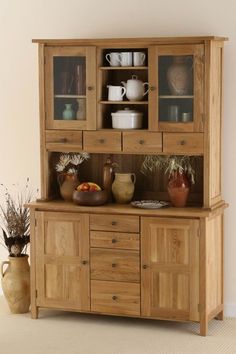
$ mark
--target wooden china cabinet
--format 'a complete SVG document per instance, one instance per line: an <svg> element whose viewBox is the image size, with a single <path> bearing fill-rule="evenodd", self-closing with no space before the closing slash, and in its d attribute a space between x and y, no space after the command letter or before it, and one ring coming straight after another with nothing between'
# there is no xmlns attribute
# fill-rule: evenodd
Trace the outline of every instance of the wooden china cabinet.
<svg viewBox="0 0 236 354"><path fill-rule="evenodd" d="M124 316L182 321L195 321L200 323L200 335L206 335L209 321L214 318L223 319L223 213L226 206L221 194L221 145L223 44L226 38L206 37L64 40L34 40L39 46L40 121L41 153L41 199L30 204L31 220L31 306L32 318L37 318L39 307ZM145 155L193 155L196 183L192 187L187 207L183 208L139 209L132 206L113 203L95 207L80 206L61 200L54 164L61 152L77 152L88 151L91 158L82 165L79 171L79 181L93 181L102 186L103 166L110 153L123 171L135 173L137 178L134 199L147 199L168 200L167 189L167 177L162 171L146 176L139 172ZM135 74L139 80L150 83L148 94L138 101L109 101L107 85L118 85L130 79ZM177 58L184 58L190 74L188 92L173 94L167 81L168 71ZM141 129L112 129L111 113L126 108L134 109L143 113L143 124ZM145 60L141 66L111 66L106 60L106 55L112 52L141 52L145 54Z"/></svg>

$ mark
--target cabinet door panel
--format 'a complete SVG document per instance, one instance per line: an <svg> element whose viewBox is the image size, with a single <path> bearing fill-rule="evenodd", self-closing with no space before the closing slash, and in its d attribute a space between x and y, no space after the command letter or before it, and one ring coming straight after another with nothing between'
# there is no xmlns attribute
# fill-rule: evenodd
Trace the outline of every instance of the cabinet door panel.
<svg viewBox="0 0 236 354"><path fill-rule="evenodd" d="M90 310L89 289L89 252L88 215L73 214L63 213L37 212L36 243L37 260L36 263L36 280L38 293L37 302L37 306L47 306L59 308L66 308L86 310Z"/></svg>
<svg viewBox="0 0 236 354"><path fill-rule="evenodd" d="M146 217L141 219L142 271L141 277L142 291L142 315L147 316L189 320L198 320L199 316L198 312L199 292L199 239L198 235L199 221L195 220L166 218L150 218Z"/></svg>

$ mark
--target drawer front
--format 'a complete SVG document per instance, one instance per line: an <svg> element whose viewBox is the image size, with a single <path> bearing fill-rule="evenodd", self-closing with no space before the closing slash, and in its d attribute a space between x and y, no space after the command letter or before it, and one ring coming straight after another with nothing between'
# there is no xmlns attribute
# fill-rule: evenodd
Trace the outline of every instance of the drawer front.
<svg viewBox="0 0 236 354"><path fill-rule="evenodd" d="M124 249L139 250L139 242L140 242L139 238L139 234L131 233L127 233L96 231L91 231L90 234L90 246L93 247L98 247L114 249Z"/></svg>
<svg viewBox="0 0 236 354"><path fill-rule="evenodd" d="M118 250L111 250L99 248L91 248L91 279L96 280L105 280L131 282L140 282L140 259L138 251Z"/></svg>
<svg viewBox="0 0 236 354"><path fill-rule="evenodd" d="M204 150L204 146L203 133L163 133L163 152L168 153L174 154L181 153L187 154L189 153L198 154L202 154Z"/></svg>
<svg viewBox="0 0 236 354"><path fill-rule="evenodd" d="M91 152L120 152L121 150L121 132L110 132L94 131L92 132L83 132L83 146L84 150Z"/></svg>
<svg viewBox="0 0 236 354"><path fill-rule="evenodd" d="M142 153L151 153L162 152L162 135L161 133L151 132L124 132L123 135L123 151L125 152Z"/></svg>
<svg viewBox="0 0 236 354"><path fill-rule="evenodd" d="M112 231L129 232L134 233L139 232L139 217L137 216L112 215L98 215L94 214L96 215L90 215L90 230Z"/></svg>
<svg viewBox="0 0 236 354"><path fill-rule="evenodd" d="M140 316L140 285L133 283L126 283L114 282L91 280L91 310L96 312L105 313L129 315Z"/></svg>
<svg viewBox="0 0 236 354"><path fill-rule="evenodd" d="M61 152L62 151L81 151L82 147L82 132L80 131L65 131L51 130L47 130L46 133L46 149L48 150Z"/></svg>

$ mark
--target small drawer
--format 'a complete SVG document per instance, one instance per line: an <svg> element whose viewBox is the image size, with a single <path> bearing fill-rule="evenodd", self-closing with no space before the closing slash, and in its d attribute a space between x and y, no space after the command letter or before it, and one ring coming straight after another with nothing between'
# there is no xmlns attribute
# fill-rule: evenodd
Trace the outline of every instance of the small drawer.
<svg viewBox="0 0 236 354"><path fill-rule="evenodd" d="M98 231L91 231L90 234L90 246L93 247L98 247L114 249L124 249L139 250L139 245L140 241L139 238L139 234L131 233L110 232Z"/></svg>
<svg viewBox="0 0 236 354"><path fill-rule="evenodd" d="M50 151L60 151L58 152L65 151L81 151L82 149L82 132L80 131L67 131L51 130L47 130L46 133L46 149Z"/></svg>
<svg viewBox="0 0 236 354"><path fill-rule="evenodd" d="M93 214L91 215L90 216L90 230L110 231L131 232L135 233L139 232L139 217L137 216L112 215L100 215Z"/></svg>
<svg viewBox="0 0 236 354"><path fill-rule="evenodd" d="M121 315L129 315L140 316L140 285L133 283L125 283L115 282L101 281L91 280L91 310L95 312L116 314Z"/></svg>
<svg viewBox="0 0 236 354"><path fill-rule="evenodd" d="M133 282L140 282L140 259L138 251L118 250L116 249L110 250L103 248L91 248L91 279L98 280L124 281Z"/></svg>
<svg viewBox="0 0 236 354"><path fill-rule="evenodd" d="M163 133L163 152L165 153L176 154L181 153L188 154L192 153L193 154L202 154L204 151L204 144L203 133Z"/></svg>
<svg viewBox="0 0 236 354"><path fill-rule="evenodd" d="M162 133L150 132L124 132L123 135L123 150L124 152L145 153L151 153L162 152Z"/></svg>
<svg viewBox="0 0 236 354"><path fill-rule="evenodd" d="M85 151L94 152L120 152L121 150L121 132L108 132L98 131L95 131L91 132L83 132L83 147Z"/></svg>

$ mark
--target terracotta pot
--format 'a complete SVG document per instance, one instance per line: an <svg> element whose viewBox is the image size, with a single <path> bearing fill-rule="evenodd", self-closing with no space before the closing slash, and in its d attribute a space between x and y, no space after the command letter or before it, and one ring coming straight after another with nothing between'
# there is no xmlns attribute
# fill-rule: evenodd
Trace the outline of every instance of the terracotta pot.
<svg viewBox="0 0 236 354"><path fill-rule="evenodd" d="M60 193L63 199L67 201L72 201L72 199L73 193L75 189L79 184L79 182L77 174L61 173L63 174L58 175L58 182L60 186Z"/></svg>
<svg viewBox="0 0 236 354"><path fill-rule="evenodd" d="M134 192L136 177L134 173L115 173L115 177L114 181L112 185L112 192L115 199L117 203L123 204L128 203L132 200Z"/></svg>
<svg viewBox="0 0 236 354"><path fill-rule="evenodd" d="M1 270L2 284L3 292L8 303L10 309L12 313L16 314L25 313L29 311L30 301L30 269L28 261L28 255L25 255L21 257L8 257L9 261L2 262L1 266ZM4 265L8 264L7 268L4 273Z"/></svg>
<svg viewBox="0 0 236 354"><path fill-rule="evenodd" d="M182 172L182 174L177 171L176 171L171 174L171 175L169 179L167 190L172 204L176 207L184 207L186 204L187 200L190 190L190 182L186 174Z"/></svg>

